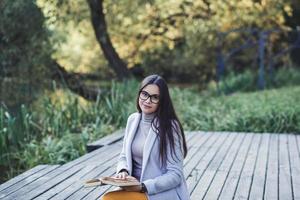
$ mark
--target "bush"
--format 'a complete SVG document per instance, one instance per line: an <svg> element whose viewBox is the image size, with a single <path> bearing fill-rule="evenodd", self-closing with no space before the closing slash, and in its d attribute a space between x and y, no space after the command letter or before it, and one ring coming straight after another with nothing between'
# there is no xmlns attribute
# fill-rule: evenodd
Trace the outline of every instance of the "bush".
<svg viewBox="0 0 300 200"><path fill-rule="evenodd" d="M9 172L9 177L13 176L22 171L39 164L62 164L72 160L86 153L85 148L87 142L96 140L115 131L119 127L125 126L128 115L133 112L135 105L135 98L138 85L137 81L133 80L122 83L111 82L110 86L111 90L110 93L103 96L99 96L97 102L88 102L66 90L55 89L54 94L47 92L29 108L23 104L17 114L13 115L3 106L0 107L0 166L8 166L14 170Z"/></svg>
<svg viewBox="0 0 300 200"><path fill-rule="evenodd" d="M189 91L175 90L176 99L175 103L178 108L179 115L184 123L185 128L189 130L220 131L254 132L269 132L280 133L287 132L300 133L300 106L298 102L300 102L300 86L295 87L289 87L285 88L268 90L260 92L246 93L238 93L228 96L223 95L218 97L207 96L203 96L196 98L193 93ZM177 100L179 95L182 99Z"/></svg>
<svg viewBox="0 0 300 200"><path fill-rule="evenodd" d="M230 94L238 91L241 92L246 92L255 91L258 89L258 85L257 80L258 80L258 76L257 72L249 71L251 70L247 70L241 73L237 73L232 71L223 77L223 79L219 82L218 87L219 92L226 94ZM279 88L283 87L290 86L300 85L300 70L296 68L290 67L280 68L273 72L272 76L269 74L265 74L265 89ZM211 83L207 88L212 92L216 92L217 86Z"/></svg>
<svg viewBox="0 0 300 200"><path fill-rule="evenodd" d="M50 73L48 66L51 61L52 48L49 39L48 40L49 33L44 24L45 18L42 12L33 0L14 1L4 0L0 4L0 42L1 46L0 61L0 81L1 85L0 90L0 101L5 102L8 107L17 107L23 104L30 104L36 97L38 93L46 84L44 80Z"/></svg>

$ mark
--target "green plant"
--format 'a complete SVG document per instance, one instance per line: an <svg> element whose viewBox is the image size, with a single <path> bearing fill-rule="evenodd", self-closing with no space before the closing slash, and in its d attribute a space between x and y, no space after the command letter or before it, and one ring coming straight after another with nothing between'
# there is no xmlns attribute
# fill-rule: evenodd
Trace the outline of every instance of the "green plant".
<svg viewBox="0 0 300 200"><path fill-rule="evenodd" d="M231 71L220 80L217 86L214 81L208 84L208 89L212 94L214 93L231 94L235 92L252 92L258 90L258 86L257 79L258 81L258 76L257 72L247 70L241 73L238 73ZM296 68L290 67L282 67L272 73L272 75L267 71L265 75L266 86L265 84L266 89L279 88L283 87L300 85L300 70Z"/></svg>
<svg viewBox="0 0 300 200"><path fill-rule="evenodd" d="M286 132L300 132L300 107L298 102L300 102L300 86L296 87L289 87L278 89L268 90L260 92L246 93L238 93L228 96L204 96L196 98L189 92L185 92L184 96L189 100L185 101L174 102L179 109L179 115L184 123L185 127L189 130L220 131L256 132L273 132L277 133Z"/></svg>
<svg viewBox="0 0 300 200"><path fill-rule="evenodd" d="M57 99L48 94L39 101L36 105L29 108L25 106L21 107L19 115L13 116L4 107L0 107L0 145L2 164L8 167L7 175L11 177L22 171L41 163L62 164L85 154L85 146L88 141L94 141L126 125L126 120L130 113L135 112L135 101L138 84L137 80L121 83L112 83L110 94L99 96L97 102L87 102L69 92L58 90ZM200 92L196 87L180 88L175 86L170 88L171 96L178 115L183 124L185 130L222 131L253 132L274 132L278 133L287 132L300 133L300 86L287 87L246 93L236 92L230 95L216 95L211 92ZM24 138L15 136L15 134L23 135L24 130Z"/></svg>

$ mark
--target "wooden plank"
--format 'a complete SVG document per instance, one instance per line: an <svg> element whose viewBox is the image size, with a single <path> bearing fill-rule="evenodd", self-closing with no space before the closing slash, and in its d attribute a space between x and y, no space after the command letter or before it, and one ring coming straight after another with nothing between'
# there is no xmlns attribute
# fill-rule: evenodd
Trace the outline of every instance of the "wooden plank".
<svg viewBox="0 0 300 200"><path fill-rule="evenodd" d="M238 137L233 145L232 144L230 150L227 154L218 170L217 170L214 178L213 179L211 184L206 193L204 197L204 199L210 200L211 199L218 199L218 197L221 192L223 185L224 184L232 166L237 156L242 144L244 144L245 140L247 134L239 134ZM197 186L201 188L201 185Z"/></svg>
<svg viewBox="0 0 300 200"><path fill-rule="evenodd" d="M85 196L83 198L79 198L83 200L85 199L88 200L92 199L96 199L102 197L106 192L111 191L117 189L118 189L118 187L110 186L103 187L103 186L101 187L97 187L95 188ZM110 168L102 175L106 176L110 176L116 173L115 172L112 168ZM77 196L76 199L79 199Z"/></svg>
<svg viewBox="0 0 300 200"><path fill-rule="evenodd" d="M60 192L56 195L51 198L53 200L58 200L70 198L76 193L80 191L81 190L83 190L88 193L87 190L91 191L95 188L84 188L83 183L86 179L87 180L100 177L101 176L108 170L112 168L111 165L111 163L115 163L117 160L117 156L109 161L110 164L106 164L106 163L100 166L98 166L93 170L81 177L79 181L74 182L69 186Z"/></svg>
<svg viewBox="0 0 300 200"><path fill-rule="evenodd" d="M299 184L300 178L300 165L299 161L300 157L300 145L299 147L300 141L300 135L298 134L293 136L295 137L294 138L292 137L288 138L292 141L291 144L293 146L290 151L291 151L292 155L291 153L292 166L292 173L293 183L294 199L299 200L300 200L300 182ZM299 144L298 142L299 140Z"/></svg>
<svg viewBox="0 0 300 200"><path fill-rule="evenodd" d="M76 165L83 163L85 163L87 161L91 159L96 159L93 157L100 155L101 155L106 152L113 148L109 146L104 147L106 148L101 148L86 154L74 160L63 165L63 166L67 168L68 167Z"/></svg>
<svg viewBox="0 0 300 200"><path fill-rule="evenodd" d="M256 134L254 137L253 144L251 147L247 156L245 164L243 168L242 173L239 179L239 181L236 192L235 193L234 199L248 199L254 171L255 166L258 152L259 147L262 136L261 134Z"/></svg>
<svg viewBox="0 0 300 200"><path fill-rule="evenodd" d="M53 187L53 184L54 180L57 181L57 178L49 178L47 175L40 178L28 185L18 190L12 194L7 197L2 199L17 199L21 197L22 197L22 200L32 199L36 197L40 194L44 192ZM60 182L70 177L78 171L80 170L76 168L72 168L64 172L62 176L58 176L59 182ZM52 172L56 173L55 174L63 172L59 168Z"/></svg>
<svg viewBox="0 0 300 200"><path fill-rule="evenodd" d="M290 166L287 142L287 135L285 134L280 134L279 137L279 199L293 199L291 180Z"/></svg>
<svg viewBox="0 0 300 200"><path fill-rule="evenodd" d="M300 154L300 133L299 133L295 135L296 138L297 148L299 152L299 156Z"/></svg>
<svg viewBox="0 0 300 200"><path fill-rule="evenodd" d="M87 144L86 146L87 152L91 152L95 150L104 146L113 144L114 143L122 140L124 135L125 129L121 129L117 131L98 140ZM186 132L188 133L184 135L188 138L185 139L188 139L189 137L196 136L194 135L198 132L194 131L192 132Z"/></svg>
<svg viewBox="0 0 300 200"><path fill-rule="evenodd" d="M85 166L83 163L83 159L79 157L79 162L75 160L62 166L51 172L45 176L44 176L29 184L19 190L13 194L12 195L13 199L14 198L18 196L21 196L27 193L30 193L30 195L26 195L26 197L24 200L30 197L38 196L61 182L65 179L70 177L76 173L83 167ZM99 161L99 157L100 159L103 154L109 154L109 151L113 150L113 147L109 146L108 146L101 148L99 152L102 152L102 154L96 155L93 152L97 152L98 150L91 152L91 156L87 157L89 158L84 160L86 164L89 160L97 159L95 160ZM80 166L78 163L82 163Z"/></svg>
<svg viewBox="0 0 300 200"><path fill-rule="evenodd" d="M59 165L50 165L45 167L43 166L42 170L40 170L36 172L30 176L28 176L25 178L17 182L9 187L8 187L0 192L0 198L2 199L8 196L22 188L38 179L39 178L46 175L52 171L59 167Z"/></svg>
<svg viewBox="0 0 300 200"><path fill-rule="evenodd" d="M187 131L189 132L185 132L185 137L187 142L188 141L192 139L192 138L200 134L200 131Z"/></svg>
<svg viewBox="0 0 300 200"><path fill-rule="evenodd" d="M15 177L4 183L0 185L0 192L5 189L15 184L29 176L30 176L44 169L50 165L39 165L35 167Z"/></svg>
<svg viewBox="0 0 300 200"><path fill-rule="evenodd" d="M83 181L80 181L80 178L85 174L96 168L96 166L94 165L88 165L90 166L86 166L81 169L75 174L71 177L64 180L64 181L53 187L49 190L39 196L33 199L38 200L42 200L49 199L57 194L61 192L68 187L73 183L76 182L81 182L79 183L83 184Z"/></svg>
<svg viewBox="0 0 300 200"><path fill-rule="evenodd" d="M82 187L74 193L67 198L65 199L71 199L69 200L78 199L83 199L89 196L94 195L95 195L96 192L98 196L99 196L107 191L111 186L110 186L106 185L108 186L91 187L87 188ZM116 171L114 167L108 167L104 172L99 175L100 176L110 176L114 175ZM55 197L54 199L56 199Z"/></svg>
<svg viewBox="0 0 300 200"><path fill-rule="evenodd" d="M237 133L230 133L227 140L221 145L221 147L213 157L211 161L209 162L207 166L196 166L195 170L199 170L202 171L203 169L203 172L200 179L196 184L191 196L192 199L203 199L217 171L229 150L230 148L234 143L238 135Z"/></svg>
<svg viewBox="0 0 300 200"><path fill-rule="evenodd" d="M87 152L91 152L95 150L104 146L112 144L119 141L123 139L125 131L125 129L120 129L115 132L104 137L98 140L91 143L88 143L86 146Z"/></svg>
<svg viewBox="0 0 300 200"><path fill-rule="evenodd" d="M192 171L195 167L200 161L202 159L209 149L213 148L213 144L221 137L215 137L213 133L209 132L202 139L195 147L194 154L191 154L191 158L185 163L184 164L184 174L186 179L188 179L188 177L193 177Z"/></svg>
<svg viewBox="0 0 300 200"><path fill-rule="evenodd" d="M263 199L264 195L265 184L267 171L267 166L268 154L269 144L270 134L263 134L262 137L262 142L261 142L255 167L255 169L253 179L250 190L250 199Z"/></svg>
<svg viewBox="0 0 300 200"><path fill-rule="evenodd" d="M289 135L288 136L288 148L290 161L291 171L292 188L293 196L294 199L300 200L300 156L296 141L297 140L296 135L291 134Z"/></svg>
<svg viewBox="0 0 300 200"><path fill-rule="evenodd" d="M72 184L66 187L65 188L65 189L56 194L50 197L53 199L65 199L70 197L70 196L83 188L83 184L85 180L87 180L99 177L106 171L109 169L114 169L114 167L112 167L116 162L118 158L118 156L113 156L108 162L100 163L92 170L80 177L78 181L73 181ZM51 189L49 192L52 193ZM93 188L89 188L90 190ZM46 195L48 193L47 191Z"/></svg>
<svg viewBox="0 0 300 200"><path fill-rule="evenodd" d="M245 137L243 144L239 150L238 154L231 167L228 176L227 176L220 193L217 199L233 199L234 197L235 191L239 181L239 178L245 163L247 155L250 149L252 142L254 138L254 134L252 133L247 133Z"/></svg>
<svg viewBox="0 0 300 200"><path fill-rule="evenodd" d="M184 171L185 179L188 179L188 177L193 177L192 171L200 160L202 159L209 149L211 149L213 145L219 138L220 137L214 137L214 134L212 133L207 133L198 144L194 149L195 149L193 154L191 154L191 158L185 163L184 164Z"/></svg>
<svg viewBox="0 0 300 200"><path fill-rule="evenodd" d="M220 150L224 143L230 138L230 134L226 133L218 133L220 134L215 133L213 137L217 138L217 141L210 146L207 151L203 152L204 151L199 152L199 155L201 156L197 156L197 162L193 169L192 170L191 174L187 179L187 183L190 194L192 195L192 193L197 183L201 178L205 170L215 156Z"/></svg>
<svg viewBox="0 0 300 200"><path fill-rule="evenodd" d="M212 136L212 134L208 133L199 133L196 137L192 138L192 140L187 142L188 149L188 153L185 159L184 160L184 166L188 164L188 163L197 153L201 148L203 144L208 138Z"/></svg>
<svg viewBox="0 0 300 200"><path fill-rule="evenodd" d="M74 166L79 165L83 165L85 166L91 163L95 162L100 164L101 163L106 161L106 160L102 158L105 158L110 156L114 156L110 153L113 152L117 152L120 147L122 146L121 142L117 142L112 145L109 145L102 148L96 150L83 156L76 159L70 162L63 165L62 167L68 168ZM87 157L84 159L82 159L82 157ZM120 152L120 149L119 150Z"/></svg>
<svg viewBox="0 0 300 200"><path fill-rule="evenodd" d="M270 140L269 151L268 160L267 173L265 187L264 199L270 200L277 199L278 199L278 195L279 191L278 187L279 181L278 173L279 173L278 165L279 165L278 161L279 155L278 157L279 145L278 134L271 134Z"/></svg>
<svg viewBox="0 0 300 200"><path fill-rule="evenodd" d="M89 159L88 161L83 164L74 166L73 167L69 169L47 182L48 187L51 186L51 188L44 189L43 187L41 188L36 188L28 194L24 200L29 199L31 199L42 194L52 188L56 186L62 190L69 186L71 182L68 182L68 179L72 179L78 176L75 174L78 174L82 168L86 166L101 165L99 161L100 158L102 162L106 162L110 160L114 157L120 152L116 151L121 147L121 145L115 144L114 146L110 148L112 150L103 153L102 155L97 155L97 158L95 155L95 159ZM70 176L66 175L70 172ZM71 174L72 170L73 171L75 172ZM69 183L69 184L66 184L66 182ZM79 178L81 175L80 173Z"/></svg>

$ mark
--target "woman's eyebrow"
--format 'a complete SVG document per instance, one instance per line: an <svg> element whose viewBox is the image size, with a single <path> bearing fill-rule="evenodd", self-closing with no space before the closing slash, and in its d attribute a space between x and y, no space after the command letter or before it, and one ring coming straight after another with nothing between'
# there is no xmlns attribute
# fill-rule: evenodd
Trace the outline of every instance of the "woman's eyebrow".
<svg viewBox="0 0 300 200"><path fill-rule="evenodd" d="M144 90L143 91L148 93L148 94L152 96L155 95L159 96L159 94L150 94L148 91Z"/></svg>

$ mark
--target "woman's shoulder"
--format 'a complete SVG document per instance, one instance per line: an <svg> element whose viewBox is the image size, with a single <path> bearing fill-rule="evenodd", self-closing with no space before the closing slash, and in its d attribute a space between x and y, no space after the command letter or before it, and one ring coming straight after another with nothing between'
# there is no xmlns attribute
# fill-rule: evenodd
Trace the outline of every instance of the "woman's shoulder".
<svg viewBox="0 0 300 200"><path fill-rule="evenodd" d="M131 113L128 118L128 122L129 122L135 119L135 118L140 116L140 113L138 112L133 112L135 113Z"/></svg>

